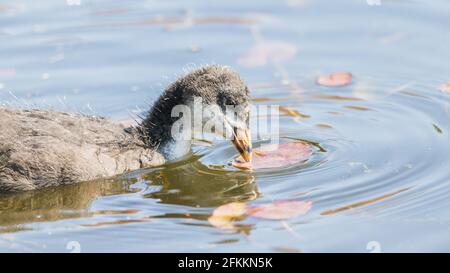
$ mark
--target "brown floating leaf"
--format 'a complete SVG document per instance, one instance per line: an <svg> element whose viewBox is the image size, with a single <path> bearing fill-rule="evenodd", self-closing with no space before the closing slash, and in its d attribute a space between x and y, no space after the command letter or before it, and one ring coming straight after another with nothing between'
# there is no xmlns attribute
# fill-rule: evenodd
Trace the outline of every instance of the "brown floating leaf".
<svg viewBox="0 0 450 273"><path fill-rule="evenodd" d="M310 210L312 206L312 201L278 201L273 203L259 205L255 206L251 206L247 208L247 214L256 217L260 218L278 220L287 219L295 217L306 214Z"/></svg>
<svg viewBox="0 0 450 273"><path fill-rule="evenodd" d="M443 84L439 86L439 90L442 92L450 92L450 83L445 83L447 84Z"/></svg>
<svg viewBox="0 0 450 273"><path fill-rule="evenodd" d="M258 148L253 149L253 158L252 162L245 162L241 156L235 159L232 164L235 167L243 169L258 169L282 167L292 165L304 161L310 157L312 152L310 145L304 142L286 142L288 143L271 144L265 145Z"/></svg>
<svg viewBox="0 0 450 273"><path fill-rule="evenodd" d="M220 228L229 229L235 227L232 223L233 221L238 220L245 216L246 210L246 204L241 202L233 202L221 206L215 209L211 217L208 218L209 223L215 227Z"/></svg>
<svg viewBox="0 0 450 273"><path fill-rule="evenodd" d="M352 74L347 72L339 72L328 75L323 75L318 77L316 83L323 86L334 87L338 87L347 85L351 83L352 81Z"/></svg>

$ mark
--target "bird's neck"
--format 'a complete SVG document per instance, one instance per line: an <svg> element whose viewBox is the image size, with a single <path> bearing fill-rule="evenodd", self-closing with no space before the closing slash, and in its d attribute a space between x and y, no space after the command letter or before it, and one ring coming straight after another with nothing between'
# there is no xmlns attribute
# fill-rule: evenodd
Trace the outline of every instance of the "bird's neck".
<svg viewBox="0 0 450 273"><path fill-rule="evenodd" d="M163 145L159 147L158 151L164 156L166 160L173 160L181 158L185 156L190 153L192 141L190 140L176 140L165 143L164 145Z"/></svg>
<svg viewBox="0 0 450 273"><path fill-rule="evenodd" d="M163 118L158 118L153 120L147 120L147 123L149 123L146 128L146 142L149 147L158 151L164 156L166 160L172 160L180 158L190 153L191 149L192 140L189 135L182 139L175 139L170 135L171 129L173 124L165 123Z"/></svg>
<svg viewBox="0 0 450 273"><path fill-rule="evenodd" d="M171 160L182 157L190 152L191 144L191 138L186 138L182 140L175 140L172 136L171 132L174 124L178 119L178 117L171 117L172 109L177 105L185 105L185 104L182 92L176 89L167 89L155 103L142 122L140 128L140 133L144 141L147 146L160 152L167 160Z"/></svg>

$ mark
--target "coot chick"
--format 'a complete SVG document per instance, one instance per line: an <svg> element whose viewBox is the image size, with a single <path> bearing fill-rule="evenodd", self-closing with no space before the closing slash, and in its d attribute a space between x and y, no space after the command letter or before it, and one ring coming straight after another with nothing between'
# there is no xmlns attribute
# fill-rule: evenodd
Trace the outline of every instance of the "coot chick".
<svg viewBox="0 0 450 273"><path fill-rule="evenodd" d="M177 80L168 87L154 104L141 123L134 127L129 128L104 118L45 110L19 110L0 108L0 192L32 190L52 186L68 184L116 175L141 168L160 165L169 160L177 159L189 153L192 139L188 129L181 126L178 130L184 138L174 136L172 130L175 124L181 117L173 115L172 111L176 105L184 105L194 110L196 98L200 98L203 108L211 110L203 111L202 126L210 118L223 122L225 128L219 133L225 136L234 136L231 140L241 155L247 160L251 160L251 144L248 123L250 107L250 96L248 88L236 72L225 66L209 65L193 71ZM237 111L231 119L227 111L229 105L236 106Z"/></svg>

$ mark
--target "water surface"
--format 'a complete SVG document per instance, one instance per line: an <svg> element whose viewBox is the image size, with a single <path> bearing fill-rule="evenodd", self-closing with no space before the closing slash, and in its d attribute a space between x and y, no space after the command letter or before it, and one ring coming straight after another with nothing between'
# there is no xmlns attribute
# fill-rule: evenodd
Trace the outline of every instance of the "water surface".
<svg viewBox="0 0 450 273"><path fill-rule="evenodd" d="M80 5L69 5L70 1L3 1L0 6L0 103L5 106L49 108L105 116L115 119L130 118L148 108L165 86L186 70L208 63L227 64L238 70L251 88L255 104L281 105L287 109L280 119L280 135L285 142L289 138L319 143L320 147L307 162L287 168L251 173L234 169L228 165L237 152L227 141L194 146L194 155L182 161L151 169L137 171L121 178L104 180L17 194L3 194L0 198L0 250L5 252L22 251L44 252L95 251L201 251L212 252L235 251L282 251L305 252L336 251L450 251L450 141L450 93L439 91L438 86L450 81L450 15L450 5L445 1L381 1L381 6L372 6L363 1L228 1L212 4L194 1L81 1ZM307 214L284 221L259 220L251 217L243 218L233 230L216 229L206 221L216 207L234 201L261 204L278 200L311 200L314 206ZM353 84L340 88L327 88L315 84L316 76L337 71L349 71L354 75ZM254 145L265 143L259 139Z"/></svg>

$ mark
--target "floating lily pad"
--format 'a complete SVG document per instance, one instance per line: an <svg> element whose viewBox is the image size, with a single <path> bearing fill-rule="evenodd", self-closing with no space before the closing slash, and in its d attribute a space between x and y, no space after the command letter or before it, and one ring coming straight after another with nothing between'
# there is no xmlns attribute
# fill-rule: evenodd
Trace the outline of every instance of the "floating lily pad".
<svg viewBox="0 0 450 273"><path fill-rule="evenodd" d="M253 158L252 162L247 162L240 156L235 159L232 164L235 168L248 169L256 170L254 169L276 168L288 166L307 160L311 156L312 152L311 146L306 143L302 142L289 142L285 143L273 144L264 145L258 148L253 149Z"/></svg>
<svg viewBox="0 0 450 273"><path fill-rule="evenodd" d="M328 75L323 75L318 77L317 80L317 84L324 86L333 87L338 87L347 85L351 83L352 81L352 74L347 72L338 72Z"/></svg>

